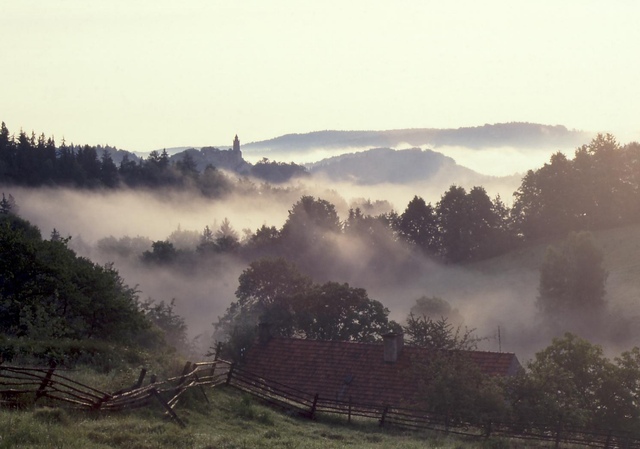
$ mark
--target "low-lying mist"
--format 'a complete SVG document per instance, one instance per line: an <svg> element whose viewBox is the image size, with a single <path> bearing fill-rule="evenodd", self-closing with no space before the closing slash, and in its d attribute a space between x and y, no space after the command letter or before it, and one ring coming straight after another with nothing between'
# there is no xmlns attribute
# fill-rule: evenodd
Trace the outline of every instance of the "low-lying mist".
<svg viewBox="0 0 640 449"><path fill-rule="evenodd" d="M529 169L535 169L548 162L552 154L560 151L566 154L572 154L575 148L571 147L538 147L534 148L506 146L484 147L479 149L460 146L444 146L422 145L418 146L407 143L401 143L393 147L397 150L417 148L424 150L432 150L454 159L457 164L484 175L500 177L525 174ZM308 164L349 153L357 153L367 151L372 147L340 147L319 147L311 148L303 152L281 150L283 149L255 152L257 151L242 153L246 161L253 163L260 161L263 157L282 162L302 164Z"/></svg>
<svg viewBox="0 0 640 449"><path fill-rule="evenodd" d="M243 229L253 232L263 225L281 228L293 204L305 193L325 199L335 205L341 219L345 220L354 199L385 200L401 214L412 195L428 196L415 185L411 195L408 187L377 186L327 185L315 178L292 186L283 186L276 192L266 189L247 195L238 194L222 199L206 199L196 193L168 191L143 191L121 190L93 192L58 188L50 189L3 188L13 195L19 207L19 215L38 226L46 239L55 227L63 237L72 236L69 246L79 254L102 264L113 262L128 285L137 286L141 300L169 301L176 298L176 312L186 318L192 336L199 335L204 348L211 344L212 325L235 298L238 277L247 266L247 262L231 256L219 257L215 263L184 267L155 266L143 263L139 254L117 256L99 248L100 239L143 236L150 250L150 241L164 240L177 231L198 236L207 225L214 232L226 217L242 239ZM364 237L333 236L330 259L313 261L318 264L310 274L319 282L330 280L365 288L370 298L378 300L390 309L390 318L402 323L417 299L422 296L439 296L459 310L469 328L475 328L478 336L484 338L479 349L515 352L521 360L527 360L537 351L550 343L552 333L546 332L537 315L536 300L542 251L532 252L527 264L509 264L493 269L486 269L486 265L459 266L442 264L417 255L401 243L389 241L382 247L372 247ZM440 193L434 192L432 201L438 201Z"/></svg>
<svg viewBox="0 0 640 449"><path fill-rule="evenodd" d="M509 176L517 174L525 174L528 170L538 168L548 162L552 154L560 151L566 154L573 154L574 148L521 148L505 146L476 149L459 146L440 146L435 150L454 159L458 164L471 169L479 173L492 176Z"/></svg>

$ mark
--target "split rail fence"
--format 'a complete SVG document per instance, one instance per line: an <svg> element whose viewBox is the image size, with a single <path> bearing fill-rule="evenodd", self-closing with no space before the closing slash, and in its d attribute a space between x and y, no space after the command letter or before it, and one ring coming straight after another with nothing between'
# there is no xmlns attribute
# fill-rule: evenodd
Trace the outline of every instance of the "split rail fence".
<svg viewBox="0 0 640 449"><path fill-rule="evenodd" d="M12 407L31 401L61 402L73 408L96 410L114 411L139 408L147 406L153 401L159 402L165 410L179 425L185 426L174 410L181 395L190 389L198 388L207 402L208 400L204 387L215 386L226 383L230 364L222 361L186 363L181 375L158 382L155 376L150 376L149 383L144 385L146 370L142 369L137 381L130 387L111 393L105 392L72 379L66 375L54 365L49 368L34 368L0 365L0 405Z"/></svg>
<svg viewBox="0 0 640 449"><path fill-rule="evenodd" d="M552 426L533 423L524 423L487 421L482 424L449 420L446 416L418 410L387 405L361 403L356 400L337 400L298 390L289 386L255 375L223 360L215 360L210 362L187 363L180 375L159 382L154 376L149 376L149 381L145 386L146 370L142 370L137 380L132 386L113 393L108 393L76 381L54 366L47 368L30 368L0 365L0 406L14 406L32 401L60 402L74 408L115 411L145 407L154 402L159 403L173 420L181 426L186 426L174 410L181 396L188 390L198 390L205 401L209 401L205 388L227 385L251 395L269 404L311 419L321 414L343 415L349 422L356 417L377 420L380 426L389 426L413 430L430 430L478 438L494 436L546 442L552 447L558 448L570 445L585 447L632 449L640 449L640 433L621 432L608 430L579 428L557 424Z"/></svg>
<svg viewBox="0 0 640 449"><path fill-rule="evenodd" d="M559 423L550 426L546 424L487 421L482 424L449 420L447 416L419 410L386 405L361 403L355 400L337 400L323 397L298 390L274 381L268 380L232 366L229 370L227 384L253 395L270 404L296 412L302 416L314 418L318 413L344 415L350 423L353 418L365 418L377 420L380 426L389 426L419 431L430 430L475 438L502 437L544 442L555 448L571 446L602 448L640 449L640 433L636 433L570 426Z"/></svg>

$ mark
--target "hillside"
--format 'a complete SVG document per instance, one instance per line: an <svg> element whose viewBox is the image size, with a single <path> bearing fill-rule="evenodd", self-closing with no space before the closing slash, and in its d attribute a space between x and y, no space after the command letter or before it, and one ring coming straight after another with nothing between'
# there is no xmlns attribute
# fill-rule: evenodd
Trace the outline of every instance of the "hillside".
<svg viewBox="0 0 640 449"><path fill-rule="evenodd" d="M422 150L418 148L403 150L394 150L390 148L378 148L356 153L350 153L325 159L315 163L306 165L312 175L323 175L334 181L350 181L359 184L369 185L381 183L408 184L418 181L428 181L436 177L447 179L450 183L464 179L481 184L489 178L459 165L451 158L430 150Z"/></svg>
<svg viewBox="0 0 640 449"><path fill-rule="evenodd" d="M298 151L303 152L317 148L344 148L357 147L361 148L390 147L397 147L401 145L420 146L426 145L436 148L442 146L461 146L477 149L508 146L528 148L551 148L555 147L570 148L577 146L589 140L592 135L582 131L570 130L560 125L553 126L539 124L514 122L512 123L490 124L474 127L463 127L455 129L438 129L430 128L377 131L319 131L300 134L288 134L264 141L254 142L243 145L243 149L250 153L269 151Z"/></svg>
<svg viewBox="0 0 640 449"><path fill-rule="evenodd" d="M157 404L152 404L150 408L139 411L91 415L81 412L43 407L19 411L0 408L1 447L15 447L44 448L59 447L84 449L114 448L165 449L183 447L198 449L225 448L272 448L335 449L347 447L355 449L390 449L435 448L450 449L461 447L476 449L487 447L509 447L505 440L472 441L436 433L412 432L380 428L375 420L364 421L358 420L349 426L343 418L323 417L317 421L294 417L259 404L238 392L222 388L205 391L211 403L206 403L200 395L194 395L178 405L176 411L188 426L183 429L173 422L162 419L163 409Z"/></svg>

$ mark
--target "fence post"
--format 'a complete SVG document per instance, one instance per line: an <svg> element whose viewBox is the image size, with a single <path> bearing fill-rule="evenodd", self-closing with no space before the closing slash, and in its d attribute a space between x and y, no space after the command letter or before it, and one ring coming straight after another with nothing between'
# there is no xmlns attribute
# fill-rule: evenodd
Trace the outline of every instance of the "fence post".
<svg viewBox="0 0 640 449"><path fill-rule="evenodd" d="M180 419L171 407L160 395L155 387L151 389L152 396L155 396L160 403L166 410L169 415L183 428L186 428L186 424Z"/></svg>
<svg viewBox="0 0 640 449"><path fill-rule="evenodd" d="M489 438L491 434L492 430L492 421L490 420L488 420L485 426L485 438Z"/></svg>
<svg viewBox="0 0 640 449"><path fill-rule="evenodd" d="M199 388L207 403L210 404L210 402L208 398L204 389L203 385L199 383L200 381L199 376L196 374L194 374L195 379L198 384Z"/></svg>
<svg viewBox="0 0 640 449"><path fill-rule="evenodd" d="M558 423L556 431L555 444L554 448L557 449L559 448L561 436L562 422L562 420L559 420Z"/></svg>
<svg viewBox="0 0 640 449"><path fill-rule="evenodd" d="M317 406L317 403L319 398L319 394L317 392L316 394L314 397L314 398L310 413L310 419L313 419L314 417Z"/></svg>
<svg viewBox="0 0 640 449"><path fill-rule="evenodd" d="M132 389L136 389L141 387L144 381L144 379L146 375L147 369L143 367L140 372L139 377L136 383L132 388Z"/></svg>
<svg viewBox="0 0 640 449"><path fill-rule="evenodd" d="M35 401L36 401L45 394L45 391L47 387L50 383L57 364L53 359L50 363L50 368L45 376L36 393L36 397Z"/></svg>
<svg viewBox="0 0 640 449"><path fill-rule="evenodd" d="M610 429L607 435L607 437L604 448L607 449L610 447L611 440L612 436L612 430Z"/></svg>
<svg viewBox="0 0 640 449"><path fill-rule="evenodd" d="M230 384L235 366L235 363L232 363L230 366L226 381L226 385L230 385Z"/></svg>
<svg viewBox="0 0 640 449"><path fill-rule="evenodd" d="M379 426L382 427L383 427L385 422L386 416L388 412L388 406L385 406L383 410L383 412L381 418L379 422Z"/></svg>
<svg viewBox="0 0 640 449"><path fill-rule="evenodd" d="M350 395L349 399L348 408L348 423L351 423L352 407L352 399Z"/></svg>
<svg viewBox="0 0 640 449"><path fill-rule="evenodd" d="M631 446L631 440L632 438L630 432L627 431L626 433L626 437L624 443L624 449L629 449Z"/></svg>
<svg viewBox="0 0 640 449"><path fill-rule="evenodd" d="M191 362L187 361L183 369L183 371L180 379L177 385L180 386L185 382L186 378L186 376L189 372L191 368Z"/></svg>

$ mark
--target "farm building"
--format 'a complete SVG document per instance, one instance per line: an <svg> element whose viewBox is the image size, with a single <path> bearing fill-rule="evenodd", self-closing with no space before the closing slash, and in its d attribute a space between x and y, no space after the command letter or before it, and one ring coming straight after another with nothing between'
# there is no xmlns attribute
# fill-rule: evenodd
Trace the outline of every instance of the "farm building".
<svg viewBox="0 0 640 449"><path fill-rule="evenodd" d="M427 362L434 352L425 348L404 345L402 334L385 334L383 343L364 343L341 341L325 341L278 337L272 337L262 328L260 337L246 353L244 369L261 378L310 394L317 394L324 398L340 401L352 400L372 405L379 404L410 405L415 395L415 388L419 371L416 367ZM514 353L474 351L462 351L469 361L477 366L482 373L494 376L513 376L522 368Z"/></svg>

